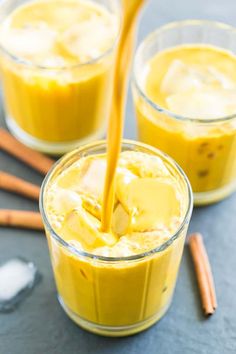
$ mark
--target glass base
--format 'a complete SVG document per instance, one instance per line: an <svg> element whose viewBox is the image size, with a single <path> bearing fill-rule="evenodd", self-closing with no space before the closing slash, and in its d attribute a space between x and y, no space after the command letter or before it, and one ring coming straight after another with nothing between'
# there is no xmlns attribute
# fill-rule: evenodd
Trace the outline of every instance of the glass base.
<svg viewBox="0 0 236 354"><path fill-rule="evenodd" d="M27 146L33 149L46 153L50 154L61 155L74 149L81 145L84 145L88 143L93 141L102 139L105 135L105 127L102 127L96 134L92 134L83 139L76 140L68 142L60 142L58 143L40 140L27 133L23 130L16 124L15 120L8 116L6 118L6 123L11 133L20 141Z"/></svg>
<svg viewBox="0 0 236 354"><path fill-rule="evenodd" d="M132 335L140 332L145 330L154 324L162 318L169 308L171 303L172 298L167 305L160 311L152 317L140 322L136 323L132 325L124 326L106 326L97 324L86 320L80 317L71 310L67 306L58 294L58 299L60 304L68 316L78 325L82 328L88 331L99 335L111 337L120 337Z"/></svg>
<svg viewBox="0 0 236 354"><path fill-rule="evenodd" d="M234 181L234 182L230 184L219 189L213 191L209 191L200 193L193 193L194 199L194 205L197 206L201 206L210 204L215 203L227 197L236 191L236 181Z"/></svg>

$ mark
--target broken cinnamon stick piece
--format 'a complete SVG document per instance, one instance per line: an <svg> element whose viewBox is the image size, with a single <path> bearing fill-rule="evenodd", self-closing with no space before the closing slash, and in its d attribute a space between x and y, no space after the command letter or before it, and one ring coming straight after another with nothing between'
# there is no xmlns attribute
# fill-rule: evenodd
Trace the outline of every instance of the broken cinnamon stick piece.
<svg viewBox="0 0 236 354"><path fill-rule="evenodd" d="M21 143L5 130L2 128L0 128L0 149L1 149L10 154L41 173L45 175L47 173L54 163L54 161L40 153L33 150L27 147Z"/></svg>
<svg viewBox="0 0 236 354"><path fill-rule="evenodd" d="M40 192L40 187L10 174L0 171L0 189L1 189L22 195L38 201Z"/></svg>
<svg viewBox="0 0 236 354"><path fill-rule="evenodd" d="M214 283L211 269L209 261L205 247L203 241L202 234L196 233L189 236L189 243L190 249L192 256L197 278L199 288L204 312L206 316L213 314L217 306L217 303Z"/></svg>
<svg viewBox="0 0 236 354"><path fill-rule="evenodd" d="M28 211L12 210L2 209L4 210L0 210L0 226L17 227L29 229L42 230L44 229L43 224L40 213L36 212Z"/></svg>

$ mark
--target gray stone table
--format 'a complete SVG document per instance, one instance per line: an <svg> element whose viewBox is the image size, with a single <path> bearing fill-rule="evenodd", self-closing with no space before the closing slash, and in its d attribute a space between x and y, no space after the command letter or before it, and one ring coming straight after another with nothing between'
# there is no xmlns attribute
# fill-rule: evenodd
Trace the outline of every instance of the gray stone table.
<svg viewBox="0 0 236 354"><path fill-rule="evenodd" d="M0 354L37 354L41 353L52 354L143 354L176 354L221 354L236 353L236 199L236 194L226 200L215 205L194 210L192 221L190 227L191 231L199 231L203 233L213 269L216 285L219 307L215 315L206 320L202 315L195 278L188 249L185 249L173 303L168 313L160 322L141 334L120 339L104 338L85 332L74 324L64 313L57 302L55 289L45 237L41 233L29 231L0 228L0 262L16 256L22 256L35 262L43 276L42 281L14 313L6 314L0 314ZM236 24L236 0L158 0L151 0L141 22L139 40L156 27L170 21L191 18L207 18ZM36 183L40 184L42 180L41 176L24 165L3 153L0 153L0 169L7 171ZM23 198L0 191L0 208L32 209L37 210L37 204ZM132 104L129 96L125 136L131 138L135 138L135 123L133 117ZM4 125L2 117L0 124Z"/></svg>

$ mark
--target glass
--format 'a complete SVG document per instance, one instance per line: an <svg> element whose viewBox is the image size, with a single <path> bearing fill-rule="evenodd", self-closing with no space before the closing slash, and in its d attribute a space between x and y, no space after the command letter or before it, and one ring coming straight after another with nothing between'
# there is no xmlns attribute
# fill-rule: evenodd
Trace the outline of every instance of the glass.
<svg viewBox="0 0 236 354"><path fill-rule="evenodd" d="M103 140L80 148L68 154L59 161L48 174L42 185L40 201L40 209L45 227L58 294L59 302L69 317L82 327L94 333L110 336L123 336L133 334L149 327L161 318L169 308L174 290L186 234L192 210L192 196L190 184L183 172L171 158L158 150L147 145L132 141L123 141L122 151L139 151L160 157L171 171L183 188L183 197L186 201L186 212L183 220L177 232L167 241L157 248L142 254L119 258L99 256L80 251L66 242L52 229L46 213L45 199L55 178L76 161L85 156L106 153L106 144Z"/></svg>
<svg viewBox="0 0 236 354"><path fill-rule="evenodd" d="M56 68L45 67L37 65L32 62L22 60L8 52L4 47L0 45L1 74L6 112L6 122L10 130L20 141L33 148L47 153L60 154L68 151L82 144L101 138L105 135L106 123L109 111L112 88L114 54L116 42L116 37L111 48L96 58L84 63L76 65L68 65L64 67ZM0 25L15 10L21 6L32 2L20 0L16 1L7 0L0 3ZM108 11L119 19L120 15L118 0L93 0L92 3L101 5Z"/></svg>
<svg viewBox="0 0 236 354"><path fill-rule="evenodd" d="M140 46L137 52L134 65L133 82L133 96L136 113L139 139L164 151L175 159L187 174L193 189L195 204L206 204L215 202L227 196L236 189L236 114L216 119L201 119L190 118L175 114L156 104L146 95L143 81L144 69L151 58L157 53L169 48L187 44L206 44L229 50L236 55L236 32L235 28L215 22L193 20L168 24L157 30L148 36Z"/></svg>

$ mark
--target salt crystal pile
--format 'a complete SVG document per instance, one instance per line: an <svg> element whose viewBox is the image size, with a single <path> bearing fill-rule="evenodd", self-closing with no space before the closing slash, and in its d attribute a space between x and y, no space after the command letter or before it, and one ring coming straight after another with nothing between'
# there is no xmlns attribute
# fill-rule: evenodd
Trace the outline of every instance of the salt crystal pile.
<svg viewBox="0 0 236 354"><path fill-rule="evenodd" d="M33 263L24 261L24 260L19 258L15 258L8 261L1 266L0 267L0 311L8 311L13 309L25 296L34 286L39 275L36 268Z"/></svg>

